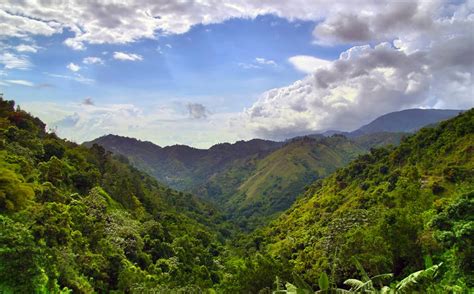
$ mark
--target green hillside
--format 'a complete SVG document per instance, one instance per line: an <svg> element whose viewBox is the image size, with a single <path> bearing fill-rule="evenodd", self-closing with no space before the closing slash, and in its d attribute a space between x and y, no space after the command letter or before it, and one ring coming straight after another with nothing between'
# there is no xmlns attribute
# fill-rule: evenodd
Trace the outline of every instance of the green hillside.
<svg viewBox="0 0 474 294"><path fill-rule="evenodd" d="M467 293L474 288L474 265L472 261L474 233L474 110L470 110L435 127L422 129L414 135L404 138L398 147L373 148L369 154L364 154L364 148L342 136L323 138L301 138L288 142L281 148L267 155L256 154L236 159L229 171L211 177L221 191L207 190L224 213L197 197L170 189L130 165L125 157L114 155L96 144L88 148L61 139L46 131L42 121L13 106L15 102L0 100L0 291L4 293L268 293L277 288L282 293L310 293L314 290L339 287L358 294L357 286L373 292L382 287L394 289L392 293ZM223 220L235 218L246 228L259 225L264 226L249 234L240 232ZM264 222L295 199L296 203L269 225ZM299 197L297 191L303 182L329 175L317 180ZM367 278L386 273L384 281ZM393 140L388 137L380 139L368 138L370 142ZM238 193L227 199L225 194L236 189ZM346 166L332 173L339 166Z"/></svg>
<svg viewBox="0 0 474 294"><path fill-rule="evenodd" d="M417 270L423 269L427 259L435 264L442 263L436 276L427 284L420 283L408 292L427 293L467 293L465 289L474 287L473 241L474 233L474 112L472 109L457 117L441 123L436 128L426 128L403 140L400 146L390 149L381 148L372 150L370 154L362 155L347 167L339 170L323 181L316 181L296 204L259 234L254 235L246 246L272 256L275 264L285 264L285 270L272 273L293 281L288 273L293 271L298 274L317 290L315 285L323 272L327 273L332 281L341 287L344 280L351 277L360 278L360 271L355 267L358 260L370 277L384 273L393 273L398 280ZM267 287L273 288L265 277L254 277L252 283L262 285L266 279Z"/></svg>
<svg viewBox="0 0 474 294"><path fill-rule="evenodd" d="M234 165L234 163L251 156L259 156L267 154L282 145L282 143L272 141L256 139L248 141L239 141L233 144L225 143L215 145L208 149L200 149L194 148L184 145L177 145L162 147L156 145L150 142L146 142L131 138L114 135L107 135L83 144L90 147L94 144L99 144L109 151L126 156L134 166L144 171L153 176L161 182L166 184L173 188L183 191L191 191L197 187L207 182L210 177Z"/></svg>
<svg viewBox="0 0 474 294"><path fill-rule="evenodd" d="M224 207L229 217L237 221L243 228L250 229L262 224L264 220L290 207L297 197L304 189L306 185L317 179L325 177L366 151L341 135L327 138L310 138L306 137L293 140L263 158L253 157L237 163L231 168L214 176L203 188L195 193L218 202L219 206Z"/></svg>
<svg viewBox="0 0 474 294"><path fill-rule="evenodd" d="M149 287L166 293L172 288L210 288L221 279L222 273L216 261L223 249L222 242L232 229L222 222L222 216L211 206L191 195L175 191L163 186L147 175L130 166L125 158L113 156L101 147L94 144L90 149L60 139L53 134L45 132L45 126L41 121L18 109L14 110L14 102L0 100L0 293L55 293L72 291L76 293L123 293L140 292Z"/></svg>

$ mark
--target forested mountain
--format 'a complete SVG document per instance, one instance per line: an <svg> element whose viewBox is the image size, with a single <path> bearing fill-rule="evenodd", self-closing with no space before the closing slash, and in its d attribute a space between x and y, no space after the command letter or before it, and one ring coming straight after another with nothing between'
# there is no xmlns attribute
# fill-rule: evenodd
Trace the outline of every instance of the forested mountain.
<svg viewBox="0 0 474 294"><path fill-rule="evenodd" d="M333 288L376 290L381 283L399 293L462 293L474 288L473 242L474 238L474 110L469 110L454 118L404 138L399 146L373 148L367 155L362 143L373 146L391 139L367 137L358 143L338 135L327 138L299 138L276 147L272 142L258 141L260 153L237 148L242 154L226 172L212 176L208 183L219 183L220 192L208 188L205 193L217 203L220 210L193 195L172 190L130 165L124 156L114 155L98 145L87 147L63 140L45 130L45 125L38 119L15 107L13 101L0 100L0 290L6 293L91 293L95 292L126 293L269 293L274 289L288 293ZM255 221L265 226L250 233L243 233L225 221L233 213L233 217L243 216L249 226ZM255 207L266 217L297 199L296 203L270 224L252 214ZM151 150L152 155L159 146L132 140L127 147ZM317 179L300 197L292 184ZM230 153L233 145L214 146ZM240 192L228 198L225 194L236 189ZM346 166L332 173L339 166Z"/></svg>
<svg viewBox="0 0 474 294"><path fill-rule="evenodd" d="M263 158L253 157L237 162L230 168L213 176L205 185L195 190L195 194L211 200L223 208L229 218L234 220L245 229L251 229L264 223L264 220L289 208L299 194L304 190L305 186L317 179L324 178L338 168L344 166L353 159L367 151L343 136L334 136L326 138L315 138L303 137L288 142L283 146Z"/></svg>
<svg viewBox="0 0 474 294"><path fill-rule="evenodd" d="M205 183L213 175L227 168L232 165L234 161L249 157L261 157L279 147L284 143L265 140L256 139L248 141L240 141L233 144L225 143L215 145L208 149L198 149L183 145L177 145L162 147L156 145L150 142L144 142L136 139L113 135L107 135L83 144L90 147L94 144L98 144L115 153L125 155L130 161L134 165L140 169L146 171L162 182L176 189L183 190L191 190Z"/></svg>
<svg viewBox="0 0 474 294"><path fill-rule="evenodd" d="M459 113L455 110L412 109L387 114L378 118L371 123L353 132L330 136L316 135L295 138L284 142L276 142L256 139L249 141L241 141L234 144L219 144L207 149L198 149L182 145L169 146L163 148L152 143L114 135L103 136L85 144L87 147L97 143L110 151L126 156L134 166L154 176L160 181L180 190L190 192L215 203L223 209L227 217L246 230L251 230L276 216L290 206L305 187L317 179L323 178L351 161L357 156L375 147L399 144L400 140L407 134L425 125L435 123Z"/></svg>
<svg viewBox="0 0 474 294"><path fill-rule="evenodd" d="M414 135L404 139L398 147L373 149L322 181L316 181L296 204L265 229L254 235L246 247L271 256L275 268L283 263L283 268L271 270L272 266L267 266L267 276L278 275L301 286L307 284L289 274L293 271L314 287L323 272L327 273L334 284L341 286L344 280L351 277L371 282L367 287L379 287L363 276L373 276L385 273L394 273L394 279L400 279L415 271L430 267L429 275L420 272L411 276L397 287L414 287L404 292L428 293L467 293L474 285L473 243L474 233L474 112L472 109L433 128L424 128ZM257 288L267 285L271 288L271 281L263 277L247 279ZM350 280L349 284L356 285L358 281ZM391 278L380 283L390 284ZM431 267L432 263L440 266Z"/></svg>
<svg viewBox="0 0 474 294"><path fill-rule="evenodd" d="M229 236L230 228L223 223L222 216L215 208L192 195L172 190L160 184L156 180L132 167L124 157L114 156L97 145L88 148L60 139L55 135L44 131L45 125L38 119L19 109L14 110L14 102L0 100L0 293L65 293L71 290L75 293L110 292L139 292L149 287L166 293L172 288L194 287L209 288L220 281L223 273L216 262L223 249L223 239Z"/></svg>

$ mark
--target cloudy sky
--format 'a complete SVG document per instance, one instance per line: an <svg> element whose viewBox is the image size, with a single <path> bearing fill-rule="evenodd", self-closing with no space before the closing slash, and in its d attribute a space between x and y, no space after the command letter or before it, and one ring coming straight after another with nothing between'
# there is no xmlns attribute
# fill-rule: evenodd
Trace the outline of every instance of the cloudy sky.
<svg viewBox="0 0 474 294"><path fill-rule="evenodd" d="M186 144L198 147L207 147L216 143L257 137L273 139L282 139L296 135L329 129L352 130L384 113L413 107L464 109L474 107L474 1L409 0L405 1L355 0L228 0L44 1L2 0L0 4L0 90L7 98L16 100L22 108L38 116L60 135L76 142L92 139L103 134L113 133L152 141L160 145Z"/></svg>

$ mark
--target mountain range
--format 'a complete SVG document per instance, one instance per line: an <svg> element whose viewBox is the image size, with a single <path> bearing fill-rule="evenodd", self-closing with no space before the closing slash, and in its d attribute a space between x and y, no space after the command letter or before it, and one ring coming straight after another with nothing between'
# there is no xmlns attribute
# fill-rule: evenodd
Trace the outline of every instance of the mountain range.
<svg viewBox="0 0 474 294"><path fill-rule="evenodd" d="M149 142L113 135L104 136L83 144L90 147L97 143L112 152L126 156L134 166L152 175L160 181L176 189L193 193L222 207L226 212L227 217L237 222L242 228L249 229L255 228L263 219L272 218L289 207L309 183L325 177L373 147L398 144L403 136L420 128L457 115L457 110L411 109L384 115L350 133L334 131L330 133L298 137L282 142L258 139L237 142L233 144L225 143L215 145L208 149L198 149L183 145L161 147Z"/></svg>
<svg viewBox="0 0 474 294"><path fill-rule="evenodd" d="M282 142L259 140L218 145L204 151L185 146L159 147L148 142L108 135L107 140L130 152L141 151L134 157L114 154L96 143L88 147L64 140L46 131L44 122L15 107L15 102L0 99L0 290L9 293L273 293L313 293L315 289L325 292L359 293L360 286L372 293L469 293L474 287L473 243L474 185L474 109L468 110L448 120L421 129L414 134L382 132L351 138L342 135L301 137ZM147 157L178 167L176 173L168 169L170 178L185 174L188 181L176 181L193 188L198 196L170 188L130 164L139 159L147 165ZM194 179L191 174L196 171L205 179ZM394 141L398 146L380 146Z"/></svg>

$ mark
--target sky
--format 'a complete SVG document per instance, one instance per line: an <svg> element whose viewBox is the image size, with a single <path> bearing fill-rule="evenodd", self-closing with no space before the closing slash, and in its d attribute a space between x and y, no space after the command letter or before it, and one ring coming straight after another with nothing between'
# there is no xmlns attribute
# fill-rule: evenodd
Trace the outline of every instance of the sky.
<svg viewBox="0 0 474 294"><path fill-rule="evenodd" d="M385 113L410 108L436 108L467 109L474 106L474 1L411 0L407 1L263 0L147 0L125 1L38 1L2 0L0 4L0 92L8 99L14 99L22 108L45 121L50 129L62 137L79 143L110 133L151 141L161 146L179 144L205 148L218 143L259 138L282 140L293 136L327 130L351 131Z"/></svg>

